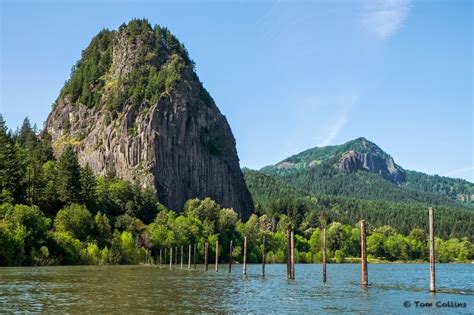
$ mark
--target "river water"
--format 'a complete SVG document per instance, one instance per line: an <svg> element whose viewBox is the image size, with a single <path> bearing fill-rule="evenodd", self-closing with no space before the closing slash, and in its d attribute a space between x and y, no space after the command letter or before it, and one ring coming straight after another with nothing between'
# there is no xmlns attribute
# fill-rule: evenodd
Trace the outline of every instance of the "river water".
<svg viewBox="0 0 474 315"><path fill-rule="evenodd" d="M232 273L228 273L228 265L220 265L220 272L215 272L212 265L206 273L201 265L195 270L154 266L70 266L48 267L11 267L0 268L0 312L95 313L198 313L253 313L257 314L280 313L359 313L392 314L403 313L474 314L474 264L437 264L437 288L450 292L431 294L426 290L429 286L429 264L385 264L369 265L369 286L366 290L360 286L360 264L328 264L328 280L326 284L321 283L321 264L296 265L296 280L286 280L286 265L266 265L266 278L260 277L261 265L248 265L248 277L242 277L242 265L233 265ZM427 304L421 308L421 303Z"/></svg>

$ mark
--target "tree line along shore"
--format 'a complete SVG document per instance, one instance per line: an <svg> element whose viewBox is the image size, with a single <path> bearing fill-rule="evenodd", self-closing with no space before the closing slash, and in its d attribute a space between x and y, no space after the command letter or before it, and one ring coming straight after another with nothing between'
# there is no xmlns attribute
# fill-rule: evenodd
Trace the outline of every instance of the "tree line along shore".
<svg viewBox="0 0 474 315"><path fill-rule="evenodd" d="M4 120L0 117L0 266L38 265L105 264L132 264L158 262L160 249L196 244L198 264L203 262L205 243L213 244L219 239L219 260L242 262L243 238L247 237L247 263L260 263L264 236L267 263L284 263L287 258L287 241L286 232L290 227L295 233L295 263L316 263L322 261L321 225L327 226L327 260L334 263L360 262L360 231L357 223L343 224L335 220L310 224L289 208L286 213L253 215L244 223L232 209L224 208L209 198L188 200L182 209L168 209L159 203L154 193L135 184L116 178L113 173L103 177L95 176L89 166L81 167L72 144L66 146L59 158L54 158L50 139L45 132L38 134L26 119L19 132L12 133L7 130ZM414 226L409 233L400 233L393 227L388 225L374 226L368 219L367 250L369 262L395 262L400 261L427 262L429 257L428 240L426 230ZM436 238L436 261L441 262L471 262L474 258L474 245L467 237L453 238ZM234 244L232 254L228 250L231 240Z"/></svg>

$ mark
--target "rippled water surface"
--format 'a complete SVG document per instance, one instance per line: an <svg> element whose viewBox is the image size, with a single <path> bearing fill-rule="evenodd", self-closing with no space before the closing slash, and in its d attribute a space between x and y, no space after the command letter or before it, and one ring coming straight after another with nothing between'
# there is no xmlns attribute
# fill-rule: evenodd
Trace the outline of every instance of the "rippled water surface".
<svg viewBox="0 0 474 315"><path fill-rule="evenodd" d="M328 267L328 283L321 284L321 265L296 265L296 280L286 280L286 265L267 265L265 278L260 277L261 265L248 265L248 277L243 278L241 265L234 265L230 275L226 265L221 265L218 273L211 270L206 273L201 265L195 270L150 266L85 266L0 268L0 312L15 312L82 313L86 312L105 313L142 313L146 312L165 313L199 313L328 313L332 312L389 314L410 312L417 313L474 313L474 265L448 264L437 265L437 288L451 291L447 293L430 294L426 289L429 285L429 266L405 264L369 265L369 288L364 290L360 285L360 266L355 264L330 265ZM437 302L467 303L467 308L436 307ZM433 307L416 307L416 301L423 303L433 303Z"/></svg>

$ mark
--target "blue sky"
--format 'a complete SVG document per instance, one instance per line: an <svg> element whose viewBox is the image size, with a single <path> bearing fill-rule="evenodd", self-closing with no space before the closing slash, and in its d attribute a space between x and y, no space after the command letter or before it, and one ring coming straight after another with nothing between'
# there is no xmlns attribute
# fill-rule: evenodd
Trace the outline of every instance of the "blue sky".
<svg viewBox="0 0 474 315"><path fill-rule="evenodd" d="M429 173L459 177L474 181L473 104L473 7L472 1L418 1L402 0L380 1L210 1L206 2L188 1L95 1L35 2L2 0L1 5L1 97L0 110L10 128L16 129L26 115L41 127L73 65L93 36L103 28L116 29L120 24L133 18L147 18L151 23L166 26L185 44L197 66L198 75L228 120L234 133L242 167L259 168L311 147L342 143L362 135L375 142L394 157L396 162L404 167Z"/></svg>

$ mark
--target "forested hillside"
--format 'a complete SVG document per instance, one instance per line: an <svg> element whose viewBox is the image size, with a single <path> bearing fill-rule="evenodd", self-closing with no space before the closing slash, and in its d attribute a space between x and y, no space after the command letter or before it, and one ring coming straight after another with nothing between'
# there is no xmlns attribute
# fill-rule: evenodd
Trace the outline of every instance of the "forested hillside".
<svg viewBox="0 0 474 315"><path fill-rule="evenodd" d="M428 175L420 172L412 171L406 171L407 177L407 186L416 190L447 196L454 200L463 201L466 203L474 204L474 184L465 180L461 179L447 177L436 175Z"/></svg>
<svg viewBox="0 0 474 315"><path fill-rule="evenodd" d="M389 225L406 234L415 228L427 229L427 210L430 204L410 202L394 202L375 200L367 200L319 194L311 194L300 191L277 179L257 171L245 169L244 174L247 184L256 205L256 209L261 214L266 214L270 216L293 213L305 227L317 226L321 209L326 210L328 218L332 221L336 221L345 224L354 224L362 219L367 220L372 227L379 227L385 225ZM472 232L474 228L474 211L441 206L436 208L436 223L437 235L444 238L455 237L467 237L472 240L474 236Z"/></svg>
<svg viewBox="0 0 474 315"><path fill-rule="evenodd" d="M474 184L463 180L437 176L431 176L417 172L405 170L394 162L393 158L373 143L364 138L359 138L341 145L310 149L288 158L274 165L261 168L262 172L308 194L319 194L341 196L361 199L411 203L423 203L435 206L474 210L474 204L471 200L474 189Z"/></svg>

